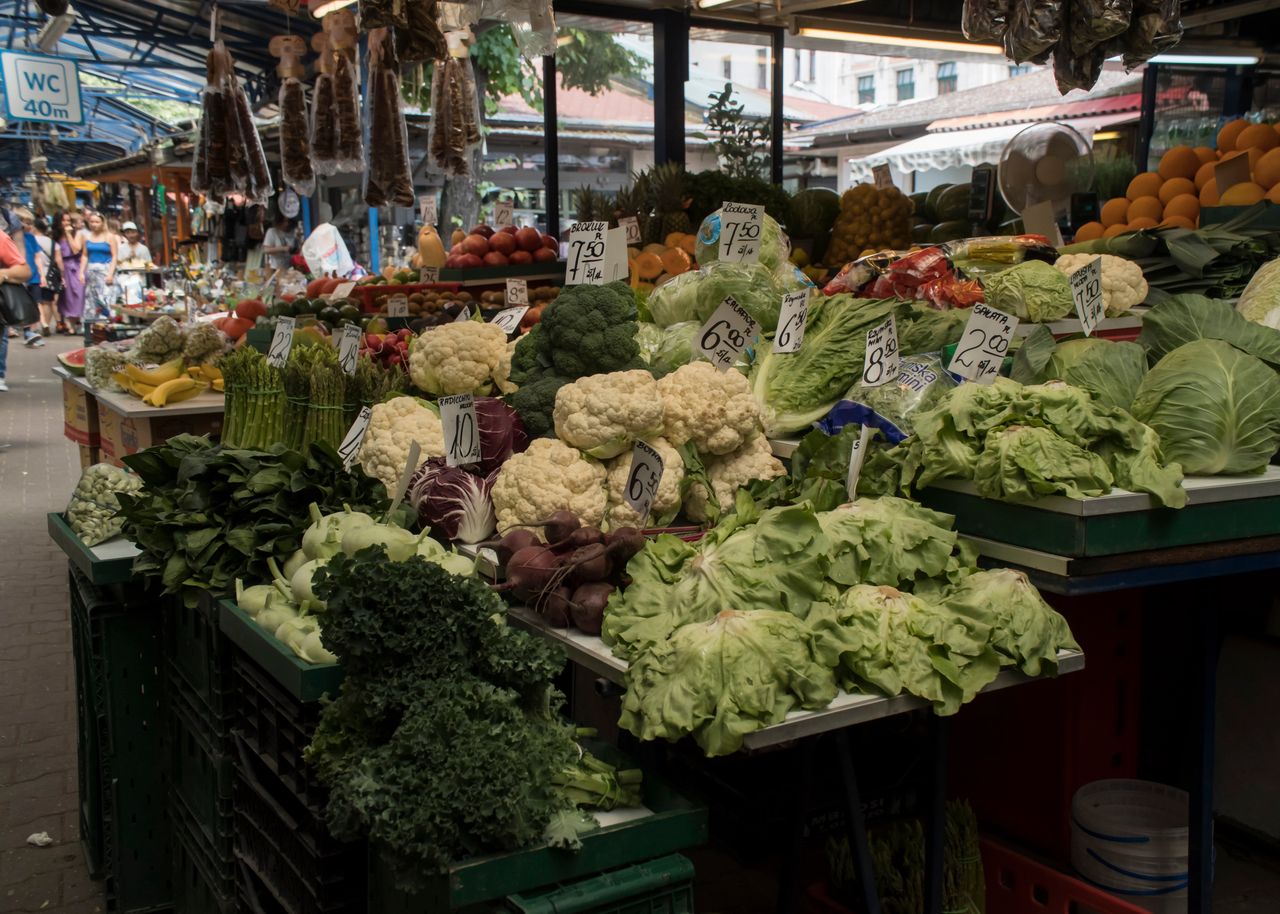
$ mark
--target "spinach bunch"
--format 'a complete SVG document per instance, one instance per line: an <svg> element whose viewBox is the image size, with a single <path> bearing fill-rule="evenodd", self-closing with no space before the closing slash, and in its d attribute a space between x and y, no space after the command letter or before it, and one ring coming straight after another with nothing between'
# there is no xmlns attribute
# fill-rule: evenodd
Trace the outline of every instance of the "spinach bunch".
<svg viewBox="0 0 1280 914"><path fill-rule="evenodd" d="M193 595L195 590L230 591L236 579L270 580L267 559L284 560L300 547L302 533L311 522L309 507L313 502L325 513L347 506L377 514L388 506L384 486L358 471L348 473L333 448L315 444L304 454L276 445L266 452L218 447L206 438L179 434L165 443L123 458L126 464L144 483L139 493L118 495L124 534L142 550L133 567L140 574L159 577L166 592Z"/></svg>

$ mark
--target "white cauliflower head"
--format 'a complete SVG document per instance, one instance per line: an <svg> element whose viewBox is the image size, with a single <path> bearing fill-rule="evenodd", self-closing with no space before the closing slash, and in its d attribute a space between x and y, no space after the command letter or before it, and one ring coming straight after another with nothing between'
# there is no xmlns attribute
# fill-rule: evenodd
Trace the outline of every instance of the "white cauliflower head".
<svg viewBox="0 0 1280 914"><path fill-rule="evenodd" d="M786 471L782 463L773 454L768 441L762 434L753 438L738 450L726 455L709 457L705 462L705 468L721 510L728 510L733 504L738 489L754 480L768 480L784 475ZM684 506L685 512L690 519L700 522L710 520L708 493L703 485L695 483L689 489Z"/></svg>
<svg viewBox="0 0 1280 914"><path fill-rule="evenodd" d="M510 370L511 360L508 350L506 333L497 325L473 321L452 322L427 329L412 342L409 359L409 371L414 384L425 392L437 396L461 394L488 395L497 387L504 388Z"/></svg>
<svg viewBox="0 0 1280 914"><path fill-rule="evenodd" d="M419 467L430 457L444 455L444 435L441 420L436 412L415 397L400 396L372 407L369 425L362 442L358 460L367 475L377 478L390 490L396 486L407 461L411 444L416 440L420 446Z"/></svg>
<svg viewBox="0 0 1280 914"><path fill-rule="evenodd" d="M663 403L653 376L644 370L630 370L588 376L561 387L556 395L553 417L557 437L592 456L602 459L615 457L629 448L634 440L661 434L663 427Z"/></svg>
<svg viewBox="0 0 1280 914"><path fill-rule="evenodd" d="M723 455L737 450L763 429L760 414L748 377L735 370L719 371L710 362L698 361L684 365L657 381L665 411L665 437L677 448L692 440L700 454Z"/></svg>
<svg viewBox="0 0 1280 914"><path fill-rule="evenodd" d="M1148 293L1148 286L1141 267L1136 263L1125 258L1108 254L1082 254L1061 255L1055 262L1054 267L1067 276L1087 265L1096 257L1101 256L1102 289L1105 313L1107 317L1117 316L1144 302Z"/></svg>
<svg viewBox="0 0 1280 914"><path fill-rule="evenodd" d="M603 520L606 503L606 471L603 465L559 440L541 438L533 441L525 452L511 455L500 469L491 494L496 515L498 532L504 533L515 527L533 525L561 509L572 511L584 525L600 525Z"/></svg>
<svg viewBox="0 0 1280 914"><path fill-rule="evenodd" d="M685 476L685 468L680 453L663 437L649 437L644 441L657 451L663 459L663 472L650 511L650 517L656 521L663 521L673 516L681 505L681 489ZM607 465L607 486L608 492L607 525L610 530L625 526L644 527L646 519L638 515L626 500L625 495L633 454L629 451L610 460Z"/></svg>

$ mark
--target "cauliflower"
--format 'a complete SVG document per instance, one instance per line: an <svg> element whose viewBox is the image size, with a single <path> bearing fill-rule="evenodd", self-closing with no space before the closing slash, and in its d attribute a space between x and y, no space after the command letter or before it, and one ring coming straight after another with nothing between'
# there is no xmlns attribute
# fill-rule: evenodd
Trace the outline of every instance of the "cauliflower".
<svg viewBox="0 0 1280 914"><path fill-rule="evenodd" d="M664 437L650 437L645 441L660 454L664 463L662 476L650 510L650 517L662 523L674 516L681 504L681 489L685 476L685 468L681 455ZM633 455L629 452L618 455L607 464L607 520L610 530L625 526L643 527L646 518L640 517L626 501L625 494Z"/></svg>
<svg viewBox="0 0 1280 914"><path fill-rule="evenodd" d="M515 527L533 525L561 509L572 511L584 525L599 525L603 520L606 503L606 471L603 465L558 440L542 438L533 441L526 451L512 455L501 467L491 493L496 515L498 532L504 533Z"/></svg>
<svg viewBox="0 0 1280 914"><path fill-rule="evenodd" d="M409 359L410 375L415 385L430 394L440 396L460 394L489 395L495 387L504 388L511 365L506 333L497 325L473 321L465 321L444 324L425 331L412 342Z"/></svg>
<svg viewBox="0 0 1280 914"><path fill-rule="evenodd" d="M605 459L620 455L635 439L662 434L664 409L657 383L647 371L636 369L588 376L561 387L556 394L553 416L556 435L562 440L596 458Z"/></svg>
<svg viewBox="0 0 1280 914"><path fill-rule="evenodd" d="M706 460L705 467L708 478L712 484L716 501L722 510L728 510L733 504L738 488L758 479L767 480L784 475L786 471L782 463L773 454L768 441L762 434L753 438L737 451L721 456L712 456ZM703 485L696 483L690 487L684 506L685 512L691 520L702 522L710 520L708 493Z"/></svg>
<svg viewBox="0 0 1280 914"><path fill-rule="evenodd" d="M436 411L413 396L400 396L372 407L370 421L359 452L359 461L367 475L377 478L390 490L395 489L408 458L411 443L416 440L420 446L419 467L430 457L444 455L444 435L442 423Z"/></svg>
<svg viewBox="0 0 1280 914"><path fill-rule="evenodd" d="M198 322L187 332L182 354L185 361L192 364L210 363L223 353L227 340L222 331L209 322Z"/></svg>
<svg viewBox="0 0 1280 914"><path fill-rule="evenodd" d="M138 335L130 352L131 357L140 364L161 364L183 355L184 335L181 327L171 316L165 315L158 318Z"/></svg>
<svg viewBox="0 0 1280 914"><path fill-rule="evenodd" d="M762 430L760 414L748 379L738 371L718 371L710 362L700 361L682 366L659 380L657 385L664 404L666 437L674 447L680 447L690 440L701 454L724 455L736 450Z"/></svg>
<svg viewBox="0 0 1280 914"><path fill-rule="evenodd" d="M1132 261L1109 254L1070 254L1061 256L1054 263L1055 268L1068 277L1073 273L1091 262L1096 257L1100 255L1104 306L1106 317L1115 317L1144 302L1148 292L1148 286L1140 266Z"/></svg>

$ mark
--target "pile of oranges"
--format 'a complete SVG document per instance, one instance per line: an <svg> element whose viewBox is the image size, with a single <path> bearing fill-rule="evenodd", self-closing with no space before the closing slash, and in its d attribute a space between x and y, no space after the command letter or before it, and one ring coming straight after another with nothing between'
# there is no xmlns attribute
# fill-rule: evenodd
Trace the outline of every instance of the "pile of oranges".
<svg viewBox="0 0 1280 914"><path fill-rule="evenodd" d="M1138 174L1129 185L1125 196L1107 200L1101 208L1100 221L1087 222L1077 230L1074 241L1085 241L1145 228L1177 226L1192 229L1198 227L1201 207L1214 206L1248 206L1263 200L1280 204L1280 124L1256 124L1239 118L1223 126L1217 135L1217 148L1178 146L1170 149L1162 156L1157 171ZM1222 190L1217 187L1215 168L1221 161L1240 155L1248 155L1250 180Z"/></svg>

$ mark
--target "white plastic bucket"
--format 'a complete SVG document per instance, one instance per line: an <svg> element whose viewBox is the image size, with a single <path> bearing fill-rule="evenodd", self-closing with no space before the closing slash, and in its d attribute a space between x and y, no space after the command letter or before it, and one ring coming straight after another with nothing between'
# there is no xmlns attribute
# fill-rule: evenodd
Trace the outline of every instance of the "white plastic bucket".
<svg viewBox="0 0 1280 914"><path fill-rule="evenodd" d="M1189 800L1185 791L1161 784L1139 780L1111 779L1096 781L1077 790L1072 802L1072 836L1071 853L1073 867L1088 881L1156 914L1187 914Z"/></svg>

